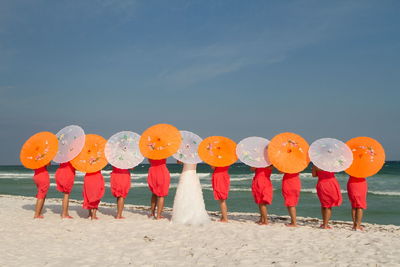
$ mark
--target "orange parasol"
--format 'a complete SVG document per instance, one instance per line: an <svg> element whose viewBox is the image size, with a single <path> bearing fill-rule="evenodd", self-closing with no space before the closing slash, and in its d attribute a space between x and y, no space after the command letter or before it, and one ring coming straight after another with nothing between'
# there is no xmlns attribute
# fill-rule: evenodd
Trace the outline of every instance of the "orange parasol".
<svg viewBox="0 0 400 267"><path fill-rule="evenodd" d="M385 153L384 149L380 143L374 139L367 137L357 137L350 140L346 143L350 148L353 154L353 163L345 172L350 175L354 177L364 178L375 175L383 166L385 162Z"/></svg>
<svg viewBox="0 0 400 267"><path fill-rule="evenodd" d="M81 172L90 173L96 172L104 168L108 163L105 157L104 150L107 141L102 137L98 135L92 134L88 134L85 138L85 144L81 152L74 159L70 161L73 167Z"/></svg>
<svg viewBox="0 0 400 267"><path fill-rule="evenodd" d="M236 154L236 143L232 140L226 137L220 136L212 136L203 140L200 144L198 150L199 155L202 160L208 164L215 167L222 167L229 166L236 162L238 158Z"/></svg>
<svg viewBox="0 0 400 267"><path fill-rule="evenodd" d="M176 153L178 150L182 141L181 134L177 128L171 125L167 124L157 124L145 130L141 136L139 143L139 147L141 152L144 157L151 159L164 159L169 157Z"/></svg>
<svg viewBox="0 0 400 267"><path fill-rule="evenodd" d="M58 143L57 136L50 132L41 132L32 136L26 141L22 147L20 154L20 160L23 165L27 168L32 169L37 169L45 166L50 163L52 159L56 156L58 149Z"/></svg>
<svg viewBox="0 0 400 267"><path fill-rule="evenodd" d="M308 155L309 145L305 139L298 135L293 133L286 132L276 135L271 141L268 146L268 155L269 159L275 168L282 172L287 173L297 173L303 171L308 165L310 161Z"/></svg>

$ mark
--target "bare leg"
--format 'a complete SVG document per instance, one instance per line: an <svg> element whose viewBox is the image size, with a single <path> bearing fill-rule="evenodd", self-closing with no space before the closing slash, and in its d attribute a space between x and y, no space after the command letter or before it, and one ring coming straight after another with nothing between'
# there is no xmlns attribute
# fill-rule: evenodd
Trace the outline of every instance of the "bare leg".
<svg viewBox="0 0 400 267"><path fill-rule="evenodd" d="M117 200L117 214L115 218L118 219L124 219L126 218L122 216L122 214L124 206L124 198L122 197L118 197Z"/></svg>
<svg viewBox="0 0 400 267"><path fill-rule="evenodd" d="M259 204L260 216L261 214L261 220L259 224L262 225L266 225L270 222L268 222L267 211L267 205L265 204Z"/></svg>
<svg viewBox="0 0 400 267"><path fill-rule="evenodd" d="M92 220L96 220L99 218L96 216L97 210L98 209L91 209L91 218Z"/></svg>
<svg viewBox="0 0 400 267"><path fill-rule="evenodd" d="M351 212L352 214L351 213L352 217L353 225L355 225L356 221L356 209L354 208L353 207Z"/></svg>
<svg viewBox="0 0 400 267"><path fill-rule="evenodd" d="M64 193L64 195L62 203L62 209L61 218L65 218L72 219L72 218L69 214L69 210L68 212L69 206L69 194Z"/></svg>
<svg viewBox="0 0 400 267"><path fill-rule="evenodd" d="M322 215L323 223L320 227L324 229L329 229L331 228L328 224L331 217L331 208L327 208L321 207L321 211Z"/></svg>
<svg viewBox="0 0 400 267"><path fill-rule="evenodd" d="M157 219L162 219L165 218L161 215L163 211L164 205L164 197L157 197L157 215L156 219L159 220Z"/></svg>
<svg viewBox="0 0 400 267"><path fill-rule="evenodd" d="M286 225L286 226L291 227L297 227L296 209L296 207L289 207L288 205L287 210L288 208L288 212L291 218L291 223Z"/></svg>
<svg viewBox="0 0 400 267"><path fill-rule="evenodd" d="M258 221L256 221L257 224L261 224L262 222L262 212L260 204L258 204L259 212L260 212L260 216Z"/></svg>
<svg viewBox="0 0 400 267"><path fill-rule="evenodd" d="M89 209L88 212L89 212L88 217L89 218L93 217L92 216L92 209Z"/></svg>
<svg viewBox="0 0 400 267"><path fill-rule="evenodd" d="M157 197L155 194L152 194L151 201L151 208L149 217L155 217L155 211L156 207Z"/></svg>
<svg viewBox="0 0 400 267"><path fill-rule="evenodd" d="M221 217L220 222L228 222L227 209L227 207L226 200L219 200L220 204L221 213Z"/></svg>
<svg viewBox="0 0 400 267"><path fill-rule="evenodd" d="M359 208L358 208L356 209L355 210L355 218L353 228L355 230L363 230L363 227L361 225L363 214L363 209Z"/></svg>
<svg viewBox="0 0 400 267"><path fill-rule="evenodd" d="M34 218L37 219L41 219L45 217L42 215L40 214L42 214L42 210L44 205L45 199L37 199L36 203L35 208Z"/></svg>

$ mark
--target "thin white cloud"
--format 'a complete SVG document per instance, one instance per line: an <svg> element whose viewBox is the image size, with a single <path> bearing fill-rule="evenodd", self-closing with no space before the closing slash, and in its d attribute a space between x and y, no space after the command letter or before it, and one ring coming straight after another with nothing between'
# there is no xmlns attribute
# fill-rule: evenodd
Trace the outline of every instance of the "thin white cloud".
<svg viewBox="0 0 400 267"><path fill-rule="evenodd" d="M124 22L127 22L131 20L135 17L136 13L137 5L137 1L135 0L98 0L93 2L92 5L93 9L98 15L102 15L106 13L111 13L119 16L119 19Z"/></svg>
<svg viewBox="0 0 400 267"><path fill-rule="evenodd" d="M345 3L344 4L310 10L303 5L292 5L287 7L287 14L291 16L290 23L273 27L265 24L265 29L251 33L247 32L248 29L239 27L238 36L243 35L243 40L223 40L209 45L194 47L171 47L167 49L170 56L170 65L161 70L156 79L151 81L150 86L159 86L163 84L163 88L179 90L227 74L236 72L251 65L260 64L266 66L283 61L293 53L300 49L319 42L335 34L337 27L346 23L346 18L361 6L354 4L350 5Z"/></svg>

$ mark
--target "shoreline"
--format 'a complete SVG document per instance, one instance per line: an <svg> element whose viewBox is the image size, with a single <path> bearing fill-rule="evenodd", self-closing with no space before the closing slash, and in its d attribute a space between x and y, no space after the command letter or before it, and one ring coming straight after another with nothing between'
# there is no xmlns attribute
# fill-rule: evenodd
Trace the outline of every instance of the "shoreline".
<svg viewBox="0 0 400 267"><path fill-rule="evenodd" d="M229 223L242 222L250 223L257 221L259 217L259 213L243 212L228 212ZM390 231L388 232L400 231L400 226L389 224L385 225L372 223L364 223L361 225L365 228L363 232L378 231ZM304 217L298 216L297 220L299 227L307 227L319 229L319 225L322 223L322 219L311 217ZM112 216L116 211L116 204L114 203L100 201L98 212L99 216ZM150 206L142 205L124 204L124 212L142 213L147 215L150 208ZM290 216L285 216L272 214L268 214L268 218L271 224L281 224L283 225L290 222ZM339 226L341 228L347 228L352 231L353 221L330 220L330 224L334 226L332 230ZM0 194L0 202L2 198L27 200L31 201L33 206L35 204L36 198L34 197ZM43 209L46 209L46 205L52 205L56 204L59 205L59 213L61 210L62 198L47 198ZM83 201L74 199L70 199L70 206L74 206L75 211L80 208L82 213L87 212L82 206ZM217 222L220 215L220 211L207 211L212 222ZM164 208L165 217L170 221L172 214L172 208L168 207ZM58 207L53 207L52 211L56 217L60 214L56 212ZM87 219L85 216L81 216L76 219Z"/></svg>
<svg viewBox="0 0 400 267"><path fill-rule="evenodd" d="M115 203L102 203L99 207L99 221L86 219L88 212L82 209L80 201L74 200L70 202L70 213L75 219L60 219L61 199L46 199L44 219L33 219L33 211L36 198L10 195L0 195L0 234L2 238L0 245L0 266L113 266L117 265L144 266L250 266L255 265L270 266L400 266L400 226L365 224L366 231L351 231L351 223L343 221L335 221L331 230L318 229L320 220L315 218L299 218L299 224L305 224L294 229L284 225L287 217L271 215L271 223L267 226L261 226L254 223L259 215L252 213L233 212L229 214L230 223L215 222L218 212L209 212L212 222L201 226L190 226L171 223L169 220L155 220L147 218L148 206L127 205L124 211L125 220L115 220ZM170 218L171 209L167 209L166 216Z"/></svg>

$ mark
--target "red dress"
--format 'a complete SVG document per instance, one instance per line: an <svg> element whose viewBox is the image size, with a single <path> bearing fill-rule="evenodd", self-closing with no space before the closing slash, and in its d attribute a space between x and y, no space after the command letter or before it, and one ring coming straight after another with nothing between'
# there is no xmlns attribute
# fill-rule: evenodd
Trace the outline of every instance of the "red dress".
<svg viewBox="0 0 400 267"><path fill-rule="evenodd" d="M151 165L148 172L148 186L152 193L159 197L164 197L168 195L169 188L170 184L170 174L166 166L166 159L156 160L149 159L150 165Z"/></svg>
<svg viewBox="0 0 400 267"><path fill-rule="evenodd" d="M40 199L44 199L46 197L48 190L50 186L50 179L49 174L46 167L40 167L42 168L35 169L33 179L38 191L36 195L36 198Z"/></svg>
<svg viewBox="0 0 400 267"><path fill-rule="evenodd" d="M367 197L368 187L367 180L364 178L358 178L350 176L347 185L348 196L352 206L352 208L357 208L366 209L367 207Z"/></svg>
<svg viewBox="0 0 400 267"><path fill-rule="evenodd" d="M113 171L112 171L110 176L111 190L113 196L117 198L120 197L126 198L131 186L131 178L130 171L127 169L121 169L114 167L113 166Z"/></svg>
<svg viewBox="0 0 400 267"><path fill-rule="evenodd" d="M229 168L229 166L225 167L216 167L212 175L212 183L214 198L216 200L226 200L228 197L230 186L230 177L228 172Z"/></svg>
<svg viewBox="0 0 400 267"><path fill-rule="evenodd" d="M328 172L320 170L316 172L318 177L318 182L316 186L317 194L321 204L321 207L330 208L336 206L340 206L342 203L342 196L340 186L333 172Z"/></svg>
<svg viewBox="0 0 400 267"><path fill-rule="evenodd" d="M83 195L84 200L83 204L83 208L86 209L97 209L101 199L103 197L105 190L105 184L104 179L100 171L92 173L88 173L84 176Z"/></svg>
<svg viewBox="0 0 400 267"><path fill-rule="evenodd" d="M252 183L252 191L255 203L258 204L265 204L269 205L272 204L273 196L273 186L271 182L270 178L272 171L272 169L268 168L256 168L255 170L255 174Z"/></svg>
<svg viewBox="0 0 400 267"><path fill-rule="evenodd" d="M74 184L75 175L75 171L74 167L69 163L71 162L67 162L65 163L61 163L55 174L55 178L57 186L57 190L63 193L70 194L71 191Z"/></svg>
<svg viewBox="0 0 400 267"><path fill-rule="evenodd" d="M299 175L299 173L295 173L289 174L290 173L285 173L283 177L282 184L282 194L284 198L285 204L285 206L289 207L293 207L297 206L299 200L301 187L301 183Z"/></svg>

